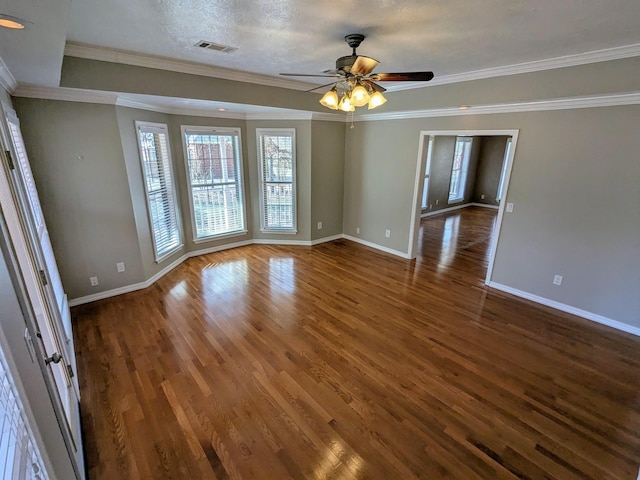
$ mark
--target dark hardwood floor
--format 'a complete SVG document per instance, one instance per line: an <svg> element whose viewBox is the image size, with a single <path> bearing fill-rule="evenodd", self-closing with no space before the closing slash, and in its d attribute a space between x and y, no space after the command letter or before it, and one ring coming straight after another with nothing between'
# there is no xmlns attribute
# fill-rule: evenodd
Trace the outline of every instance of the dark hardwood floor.
<svg viewBox="0 0 640 480"><path fill-rule="evenodd" d="M488 241L495 223L495 211L476 207L422 221L419 259L410 262L342 239L312 247L250 246L192 258L146 290L73 308L89 479L446 479L636 479L640 460L640 339L485 287Z"/></svg>

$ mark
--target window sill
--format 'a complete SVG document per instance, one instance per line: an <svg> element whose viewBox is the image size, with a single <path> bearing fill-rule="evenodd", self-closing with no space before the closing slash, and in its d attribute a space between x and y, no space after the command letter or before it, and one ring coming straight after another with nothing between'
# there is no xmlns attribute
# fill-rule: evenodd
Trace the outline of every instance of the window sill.
<svg viewBox="0 0 640 480"><path fill-rule="evenodd" d="M171 250L165 253L160 257L156 257L155 259L155 263L158 264L162 263L164 261L179 251L185 246L182 243L177 246Z"/></svg>
<svg viewBox="0 0 640 480"><path fill-rule="evenodd" d="M295 235L299 232L296 230L289 230L269 229L261 229L260 231L261 233L270 234L282 234Z"/></svg>
<svg viewBox="0 0 640 480"><path fill-rule="evenodd" d="M193 241L194 244L198 244L202 243L209 242L246 235L248 232L248 230L244 230L240 231L232 232L229 233L212 236L200 238L194 238Z"/></svg>

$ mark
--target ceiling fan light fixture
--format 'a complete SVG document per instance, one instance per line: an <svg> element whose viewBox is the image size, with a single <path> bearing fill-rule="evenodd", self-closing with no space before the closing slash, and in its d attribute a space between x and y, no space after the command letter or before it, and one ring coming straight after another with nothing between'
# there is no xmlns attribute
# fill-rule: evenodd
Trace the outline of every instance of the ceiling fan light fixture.
<svg viewBox="0 0 640 480"><path fill-rule="evenodd" d="M359 84L352 90L351 95L351 102L354 107L360 107L366 105L370 100L370 96L365 87Z"/></svg>
<svg viewBox="0 0 640 480"><path fill-rule="evenodd" d="M351 99L350 98L346 93L341 99L339 104L338 107L339 109L345 112L350 112L355 111L355 107L352 103Z"/></svg>
<svg viewBox="0 0 640 480"><path fill-rule="evenodd" d="M387 100L382 94L381 92L376 91L371 95L368 106L368 109L373 109L385 103Z"/></svg>
<svg viewBox="0 0 640 480"><path fill-rule="evenodd" d="M20 18L9 15L4 14L0 14L0 27L3 27L11 29L24 29L27 22Z"/></svg>
<svg viewBox="0 0 640 480"><path fill-rule="evenodd" d="M320 102L322 105L333 110L337 110L339 105L339 100L335 85L332 89L325 93Z"/></svg>

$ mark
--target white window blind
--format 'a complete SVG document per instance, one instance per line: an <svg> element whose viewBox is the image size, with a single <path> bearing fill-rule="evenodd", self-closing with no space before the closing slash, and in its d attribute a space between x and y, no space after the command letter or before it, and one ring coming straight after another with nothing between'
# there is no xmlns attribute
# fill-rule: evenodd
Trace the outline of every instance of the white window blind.
<svg viewBox="0 0 640 480"><path fill-rule="evenodd" d="M243 177L240 147L240 129L226 129L198 127L182 127L185 156L191 203L191 209L194 239L196 241L219 236L242 233L246 232L244 199L242 181Z"/></svg>
<svg viewBox="0 0 640 480"><path fill-rule="evenodd" d="M23 408L11 375L5 363L4 354L0 345L0 480L45 480L49 478L43 467L43 463L34 440L33 435L25 419Z"/></svg>
<svg viewBox="0 0 640 480"><path fill-rule="evenodd" d="M473 137L457 137L454 154L449 193L448 199L448 203L460 202L464 199L464 195L472 143Z"/></svg>
<svg viewBox="0 0 640 480"><path fill-rule="evenodd" d="M261 202L261 226L263 231L295 233L296 229L296 175L295 168L296 164L295 153L295 129L257 129L261 182L260 186Z"/></svg>
<svg viewBox="0 0 640 480"><path fill-rule="evenodd" d="M167 127L162 124L154 124L143 122L136 122L144 183L156 261L160 261L173 253L182 246L181 240L179 216L172 169Z"/></svg>

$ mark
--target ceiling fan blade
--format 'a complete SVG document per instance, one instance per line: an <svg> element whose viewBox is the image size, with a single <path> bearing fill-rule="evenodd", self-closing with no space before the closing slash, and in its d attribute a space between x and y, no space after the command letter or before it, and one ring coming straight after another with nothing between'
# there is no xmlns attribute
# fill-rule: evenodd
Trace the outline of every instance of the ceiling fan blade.
<svg viewBox="0 0 640 480"><path fill-rule="evenodd" d="M279 75L286 76L295 76L316 77L321 77L338 78L341 76L339 75L317 74L311 74L291 73L279 73Z"/></svg>
<svg viewBox="0 0 640 480"><path fill-rule="evenodd" d="M351 67L350 73L356 75L367 75L373 71L379 63L378 61L372 58L364 56L359 55Z"/></svg>
<svg viewBox="0 0 640 480"><path fill-rule="evenodd" d="M370 79L372 77L368 77L368 78L362 80L364 81L369 85L370 85L372 89L381 93L386 91L386 89L380 85L377 84Z"/></svg>
<svg viewBox="0 0 640 480"><path fill-rule="evenodd" d="M337 82L333 81L335 82L333 82L320 86L307 90L306 91L306 92L310 92L324 88L328 86L335 85L336 85Z"/></svg>
<svg viewBox="0 0 640 480"><path fill-rule="evenodd" d="M377 73L370 76L371 79L377 81L427 81L432 80L434 76L433 72L427 71L425 72L411 72L389 73Z"/></svg>

